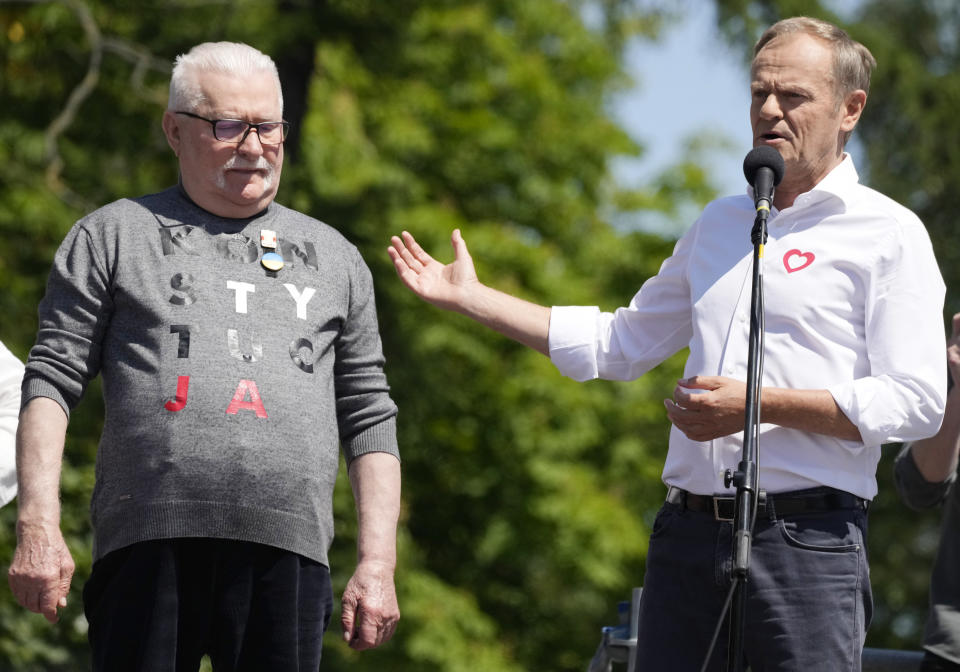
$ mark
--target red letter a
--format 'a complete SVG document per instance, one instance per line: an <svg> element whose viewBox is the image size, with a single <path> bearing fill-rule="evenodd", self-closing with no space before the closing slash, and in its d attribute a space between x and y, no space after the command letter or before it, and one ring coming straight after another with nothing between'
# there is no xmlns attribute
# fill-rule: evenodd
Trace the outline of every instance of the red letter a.
<svg viewBox="0 0 960 672"><path fill-rule="evenodd" d="M237 414L239 410L254 410L258 418L268 418L267 414L265 410L255 382L250 380L241 380L238 385L237 389L231 402L226 410L226 414ZM244 401L248 393L250 397L250 401Z"/></svg>
<svg viewBox="0 0 960 672"><path fill-rule="evenodd" d="M172 412L177 412L183 409L187 402L189 383L189 376L179 376L178 379L176 394L174 400L169 400L163 405L166 409Z"/></svg>

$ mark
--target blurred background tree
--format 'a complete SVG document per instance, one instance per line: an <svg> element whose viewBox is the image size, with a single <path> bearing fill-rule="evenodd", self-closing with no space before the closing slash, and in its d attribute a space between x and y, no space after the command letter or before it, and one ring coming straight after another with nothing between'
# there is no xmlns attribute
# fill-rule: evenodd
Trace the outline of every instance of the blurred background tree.
<svg viewBox="0 0 960 672"><path fill-rule="evenodd" d="M399 427L404 463L404 499L397 580L403 618L396 638L383 649L357 655L332 634L326 640L324 669L438 671L583 670L599 639L599 627L615 621L615 603L641 582L649 527L665 491L659 479L668 430L661 403L681 371L682 353L637 382L578 384L559 376L546 358L416 300L397 280L384 251L390 235L407 228L439 259L450 260L449 233L460 226L485 282L543 304L623 305L670 252L673 241L612 225L619 213L642 210L678 218L682 205L702 204L716 195L693 150L643 189L625 190L611 178L611 159L643 153L611 119L610 96L632 85L620 59L629 39L653 39L689 5L637 0L322 0L98 0L0 0L0 236L0 338L24 358L36 332L36 309L54 250L76 218L111 200L161 190L176 180L176 164L159 127L172 59L200 41L246 41L276 58L283 80L286 118L294 122L278 201L329 222L360 247L374 274L388 374L400 410ZM949 4L919 2L902 11L866 12L872 5L906 5L865 1L851 32L868 43L882 63L859 136L868 149L869 165L860 167L870 183L918 210L942 248L949 239L942 200L950 197L949 168L932 158L951 151L947 87L955 52ZM63 481L64 529L79 568L64 619L55 627L18 607L0 581L0 670L85 670L87 658L80 590L89 571L90 540L87 510L102 409L96 384L71 419ZM873 522L873 568L879 615L870 636L874 645L917 645L936 521L907 512L893 499L886 466ZM745 53L762 26L786 12L832 16L814 3L719 1L720 27ZM355 524L349 485L341 477L335 498L338 526L331 562L338 592L355 562ZM13 553L15 505L0 510L0 568L5 572ZM932 127L941 135L926 148L917 140Z"/></svg>

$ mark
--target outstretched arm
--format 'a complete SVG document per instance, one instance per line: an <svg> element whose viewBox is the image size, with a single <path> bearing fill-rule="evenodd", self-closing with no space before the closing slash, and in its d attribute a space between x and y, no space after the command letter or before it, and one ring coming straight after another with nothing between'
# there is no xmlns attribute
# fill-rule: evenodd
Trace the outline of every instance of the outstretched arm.
<svg viewBox="0 0 960 672"><path fill-rule="evenodd" d="M491 288L479 282L471 257L459 229L452 233L451 241L455 255L454 261L448 265L441 264L424 251L411 234L403 232L402 237L392 236L388 253L400 278L408 288L425 300L441 308L458 312L502 334L549 356L548 338L551 309L512 296Z"/></svg>

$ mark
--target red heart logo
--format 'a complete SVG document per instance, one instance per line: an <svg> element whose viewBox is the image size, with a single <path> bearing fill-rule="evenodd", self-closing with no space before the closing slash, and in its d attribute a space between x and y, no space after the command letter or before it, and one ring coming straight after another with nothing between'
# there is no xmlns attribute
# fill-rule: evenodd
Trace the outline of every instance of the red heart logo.
<svg viewBox="0 0 960 672"><path fill-rule="evenodd" d="M812 252L802 252L797 249L792 249L784 254L782 261L787 272L790 273L804 269L814 262L815 256Z"/></svg>

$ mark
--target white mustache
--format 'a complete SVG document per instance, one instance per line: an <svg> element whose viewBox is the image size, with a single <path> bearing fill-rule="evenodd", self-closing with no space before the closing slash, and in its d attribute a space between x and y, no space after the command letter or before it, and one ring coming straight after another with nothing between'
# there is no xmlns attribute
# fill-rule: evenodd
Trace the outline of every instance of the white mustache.
<svg viewBox="0 0 960 672"><path fill-rule="evenodd" d="M216 184L221 189L227 189L227 172L232 169L263 171L262 181L264 190L266 191L272 188L276 173L274 167L262 156L255 161L248 161L240 158L234 154L216 174Z"/></svg>
<svg viewBox="0 0 960 672"><path fill-rule="evenodd" d="M223 167L226 170L234 169L253 170L263 170L271 174L273 173L273 167L264 157L260 157L254 162L248 162L234 154Z"/></svg>

